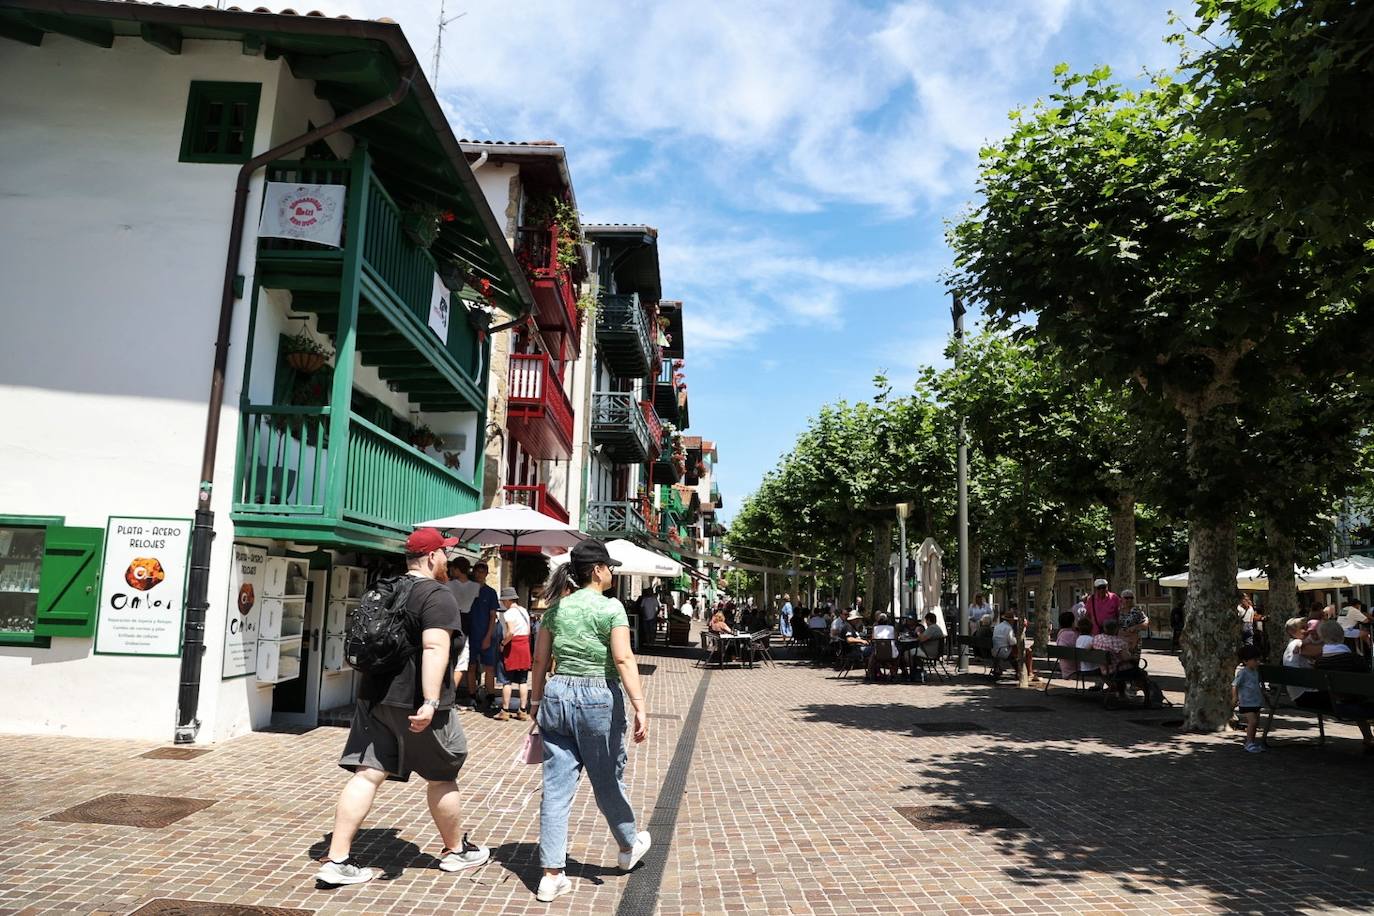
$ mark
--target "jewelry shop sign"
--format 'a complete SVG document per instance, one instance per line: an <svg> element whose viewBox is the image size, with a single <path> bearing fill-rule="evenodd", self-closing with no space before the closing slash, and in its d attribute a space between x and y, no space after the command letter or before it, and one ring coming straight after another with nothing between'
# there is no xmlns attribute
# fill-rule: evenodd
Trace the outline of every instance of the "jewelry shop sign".
<svg viewBox="0 0 1374 916"><path fill-rule="evenodd" d="M234 543L229 598L227 605L222 678L227 679L256 673L256 653L267 552L266 548L248 544Z"/></svg>
<svg viewBox="0 0 1374 916"><path fill-rule="evenodd" d="M109 517L107 528L101 581L100 608L93 650L98 654L160 656L176 657L180 654L192 519Z"/></svg>

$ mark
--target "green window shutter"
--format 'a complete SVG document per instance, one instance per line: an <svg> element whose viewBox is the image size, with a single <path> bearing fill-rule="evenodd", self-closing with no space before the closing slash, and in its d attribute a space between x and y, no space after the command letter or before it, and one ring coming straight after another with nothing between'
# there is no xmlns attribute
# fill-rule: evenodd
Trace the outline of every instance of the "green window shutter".
<svg viewBox="0 0 1374 916"><path fill-rule="evenodd" d="M104 529L51 526L47 530L41 573L35 629L35 636L62 637L84 637L93 635L99 592L100 563L105 535Z"/></svg>

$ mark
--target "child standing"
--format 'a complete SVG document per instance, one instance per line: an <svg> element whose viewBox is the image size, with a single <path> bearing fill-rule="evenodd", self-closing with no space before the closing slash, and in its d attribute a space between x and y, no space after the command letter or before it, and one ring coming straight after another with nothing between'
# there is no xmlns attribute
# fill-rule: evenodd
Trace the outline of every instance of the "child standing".
<svg viewBox="0 0 1374 916"><path fill-rule="evenodd" d="M1247 752L1254 753L1264 752L1265 748L1256 739L1256 733L1260 711L1264 703L1262 687L1258 671L1260 660L1260 650L1252 645L1244 645L1239 652L1240 665L1233 681L1232 702L1246 721L1246 738L1244 747Z"/></svg>

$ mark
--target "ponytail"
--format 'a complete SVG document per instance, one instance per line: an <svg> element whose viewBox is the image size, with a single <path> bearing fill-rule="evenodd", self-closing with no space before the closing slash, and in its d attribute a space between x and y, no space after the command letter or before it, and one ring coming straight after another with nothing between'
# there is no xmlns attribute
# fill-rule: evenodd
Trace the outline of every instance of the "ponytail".
<svg viewBox="0 0 1374 916"><path fill-rule="evenodd" d="M569 584L581 587L587 585L591 580L595 564L581 564L576 566L571 561L554 566L549 578L544 587L544 595L547 603L545 611L551 611L558 606Z"/></svg>

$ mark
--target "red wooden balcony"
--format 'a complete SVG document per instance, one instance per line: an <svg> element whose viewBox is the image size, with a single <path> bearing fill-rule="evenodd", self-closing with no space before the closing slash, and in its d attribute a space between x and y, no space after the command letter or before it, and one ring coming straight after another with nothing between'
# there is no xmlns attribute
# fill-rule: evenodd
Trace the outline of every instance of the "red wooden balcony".
<svg viewBox="0 0 1374 916"><path fill-rule="evenodd" d="M573 434L573 409L553 369L549 354L513 354L510 358L508 404L508 428L512 436L523 445L535 458L567 460L571 457Z"/></svg>
<svg viewBox="0 0 1374 916"><path fill-rule="evenodd" d="M505 500L506 504L521 504L526 505L550 517L566 523L570 521L569 513L556 499L549 494L544 484L536 485L509 485L504 488Z"/></svg>
<svg viewBox="0 0 1374 916"><path fill-rule="evenodd" d="M580 338L580 316L571 271L558 263L558 242L561 229L556 225L548 227L524 227L517 230L516 256L527 273L537 306L536 321L542 329L556 332L565 336L576 358L579 354Z"/></svg>
<svg viewBox="0 0 1374 916"><path fill-rule="evenodd" d="M660 449L663 436L662 424L651 401L640 401L639 405L650 433L650 460L657 455Z"/></svg>

